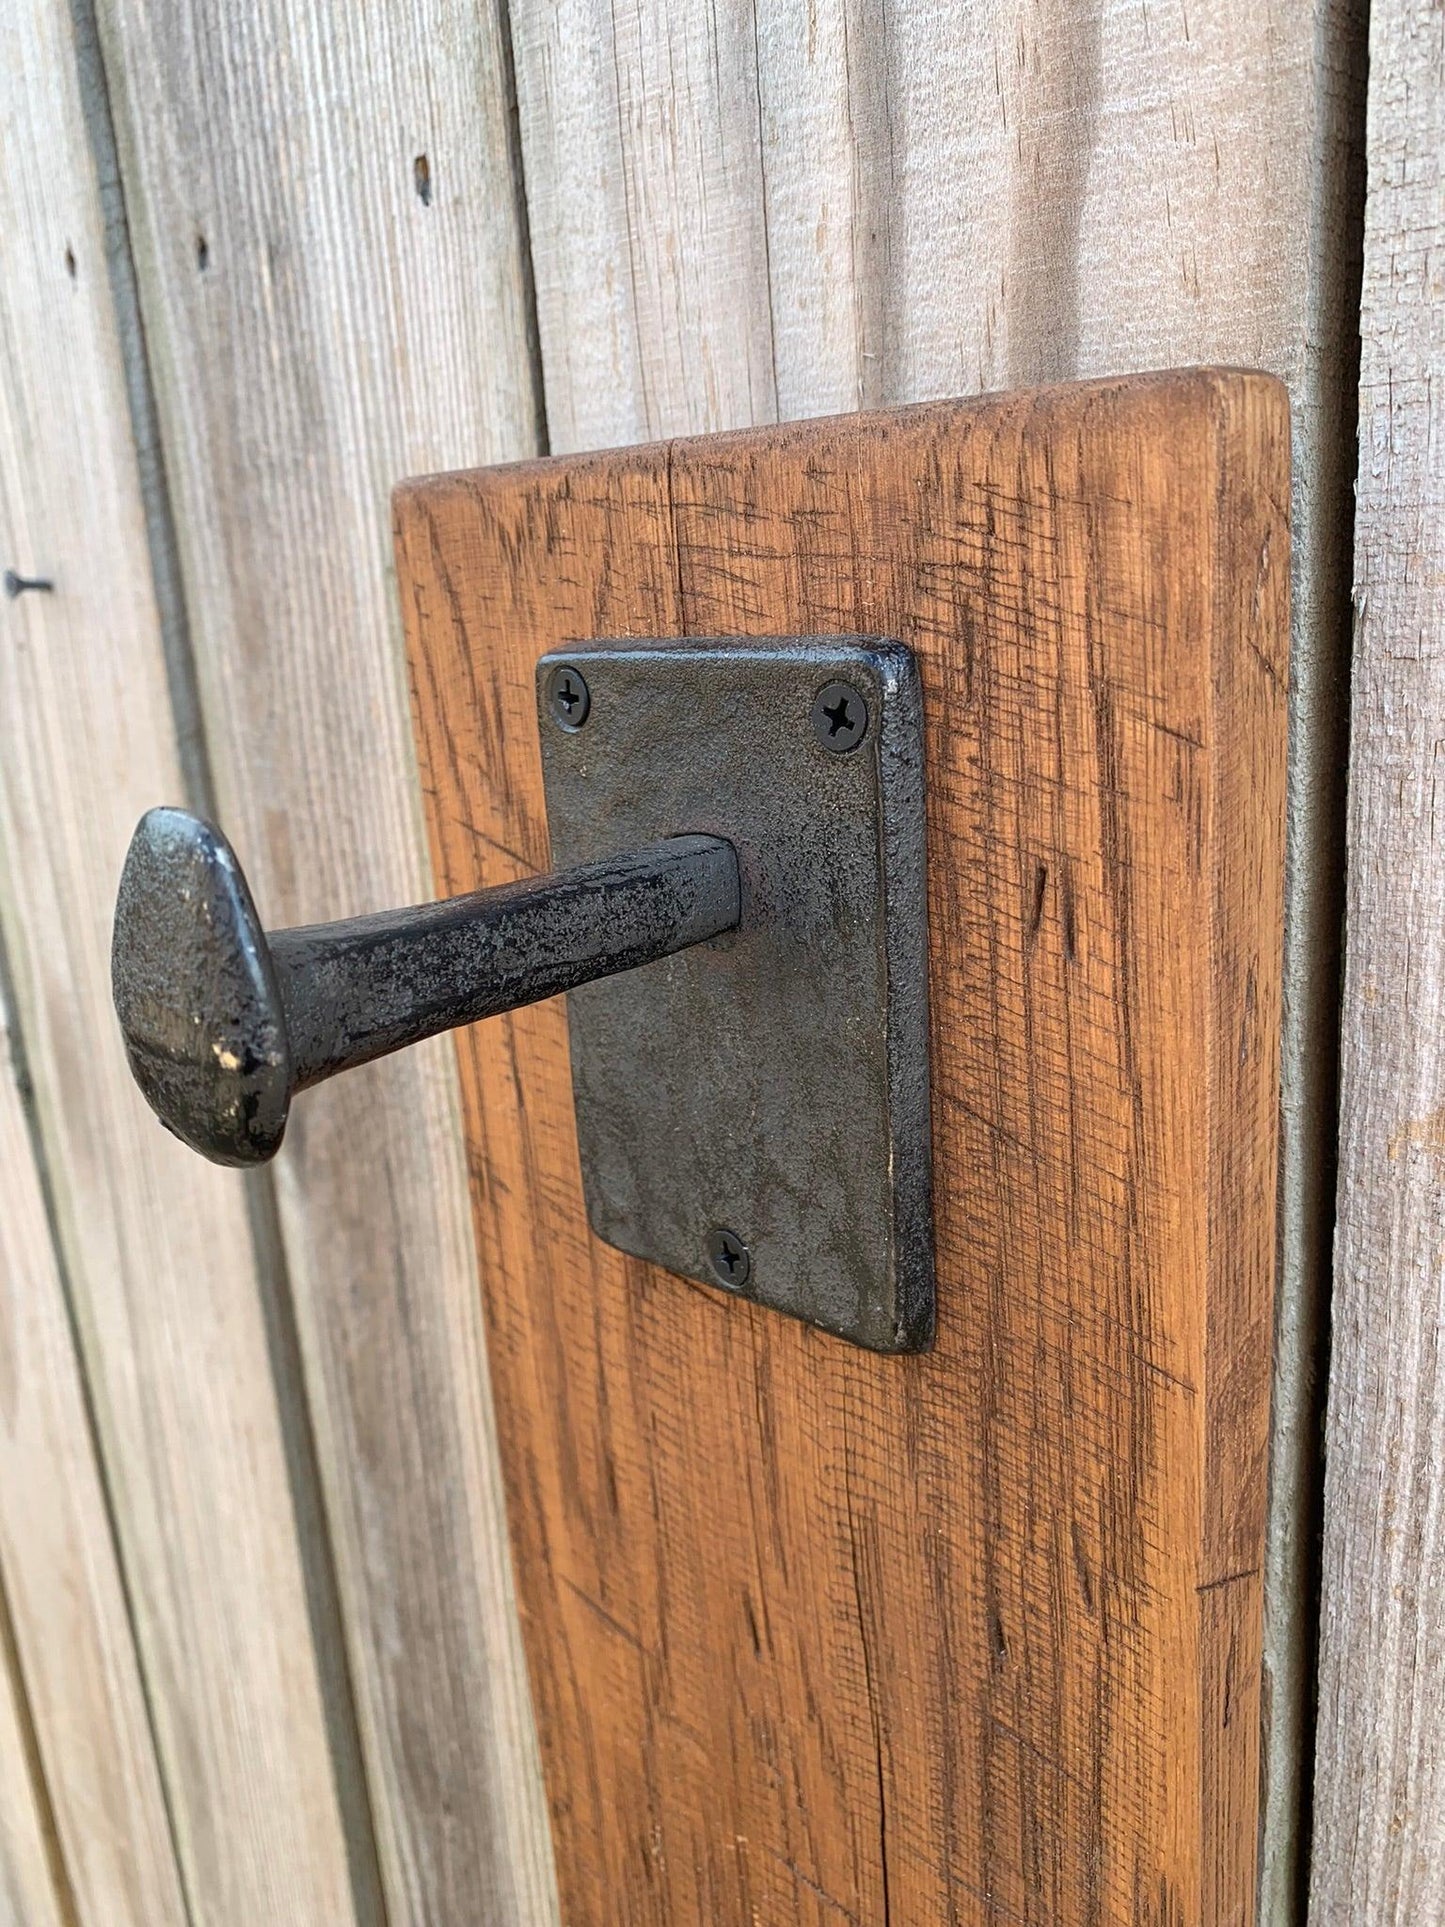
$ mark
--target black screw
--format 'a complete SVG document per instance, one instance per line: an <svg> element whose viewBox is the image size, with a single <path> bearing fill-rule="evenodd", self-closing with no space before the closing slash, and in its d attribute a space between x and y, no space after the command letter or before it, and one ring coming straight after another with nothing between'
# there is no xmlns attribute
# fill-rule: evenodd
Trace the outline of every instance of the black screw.
<svg viewBox="0 0 1445 1927"><path fill-rule="evenodd" d="M4 592L8 598L13 599L28 591L53 592L54 582L48 579L22 577L12 569L6 569L3 578Z"/></svg>
<svg viewBox="0 0 1445 1927"><path fill-rule="evenodd" d="M549 671L546 686L546 700L553 717L565 730L576 731L584 726L590 711L590 693L586 680L576 668L567 664L558 664Z"/></svg>
<svg viewBox="0 0 1445 1927"><path fill-rule="evenodd" d="M811 713L812 727L819 742L832 753L844 754L856 749L865 736L868 725L868 709L865 699L855 688L841 681L833 681L824 685L815 696Z"/></svg>
<svg viewBox="0 0 1445 1927"><path fill-rule="evenodd" d="M732 1289L740 1289L748 1280L751 1268L751 1257L747 1247L735 1232L723 1227L713 1229L708 1241L708 1257L711 1268L720 1283Z"/></svg>

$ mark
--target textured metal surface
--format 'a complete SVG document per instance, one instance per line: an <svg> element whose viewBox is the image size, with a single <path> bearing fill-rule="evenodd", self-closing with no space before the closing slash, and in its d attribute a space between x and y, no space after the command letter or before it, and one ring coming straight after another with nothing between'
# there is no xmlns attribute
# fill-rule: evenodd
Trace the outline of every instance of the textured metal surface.
<svg viewBox="0 0 1445 1927"><path fill-rule="evenodd" d="M279 1149L293 1092L438 1032L554 995L607 972L627 971L732 928L739 916L738 862L727 843L705 835L668 838L554 875L403 910L266 935L236 858L221 833L184 810L156 809L142 819L133 839L119 891L112 959L114 997L133 1073L154 1110L175 1134L217 1163L262 1163Z"/></svg>
<svg viewBox="0 0 1445 1927"><path fill-rule="evenodd" d="M672 831L722 836L738 851L744 900L737 932L619 979L574 990L568 1000L580 1150L589 1217L597 1235L626 1251L713 1286L735 1268L732 1290L876 1350L916 1350L931 1342L934 1315L929 1135L921 702L911 653L889 640L784 638L755 641L594 643L547 655L538 664L538 702L553 862L586 862ZM839 682L864 699L868 724L847 754L824 746L813 717L820 692ZM580 670L591 697L585 728L560 728L548 699L559 664ZM719 1237L732 1238L747 1262L718 1264Z"/></svg>
<svg viewBox="0 0 1445 1927"><path fill-rule="evenodd" d="M131 1070L152 1108L180 1139L220 1164L250 1164L269 1158L281 1142L289 1099L290 1071L284 1016L267 940L243 873L223 835L185 810L160 808L146 812L133 835L119 886L112 950L112 987Z"/></svg>

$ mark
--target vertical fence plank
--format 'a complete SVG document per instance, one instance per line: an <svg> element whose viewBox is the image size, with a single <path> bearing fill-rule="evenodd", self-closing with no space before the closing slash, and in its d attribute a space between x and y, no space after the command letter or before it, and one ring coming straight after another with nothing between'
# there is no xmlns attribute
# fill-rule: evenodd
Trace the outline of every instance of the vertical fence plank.
<svg viewBox="0 0 1445 1927"><path fill-rule="evenodd" d="M1325 1549L1311 1918L1319 1927L1390 1927L1445 1918L1445 1359L1445 689L1445 12L1428 0L1380 0L1372 10L1355 565L1356 606L1337 1269L1326 1451Z"/></svg>
<svg viewBox="0 0 1445 1927"><path fill-rule="evenodd" d="M5 1927L73 1927L73 1910L67 1910L63 1873L47 1835L47 1821L34 1775L34 1756L26 1730L20 1687L7 1655L0 1650L0 1922Z"/></svg>
<svg viewBox="0 0 1445 1927"><path fill-rule="evenodd" d="M123 1927L183 1927L185 1912L144 1699L40 1177L33 1157L9 1012L0 1001L0 1160L5 1202L0 1214L0 1561L17 1665L21 1669L58 1838L80 1920Z"/></svg>
<svg viewBox="0 0 1445 1927"><path fill-rule="evenodd" d="M13 15L0 87L5 162L0 174L0 560L56 585L0 607L0 906L61 1241L193 1922L224 1927L351 1920L352 1891L257 1273L239 1180L202 1166L159 1130L132 1086L117 1039L109 991L109 929L116 881L129 832L142 807L182 792L109 266L108 235L85 119L74 16L62 0L23 0ZM11 1584L23 1638L62 1639L65 1620L32 1629L24 1616L43 1610L43 1542L12 1546ZM36 1673L36 1714L62 1721L90 1675L84 1653L54 1651ZM35 1452L39 1402L6 1440L11 1454ZM103 1533L90 1549L96 1588L110 1547ZM47 1672L72 1660L80 1670L63 1688ZM151 1920L175 1911L158 1883ZM57 1739L100 1746L102 1728Z"/></svg>
<svg viewBox="0 0 1445 1927"><path fill-rule="evenodd" d="M329 0L222 7L185 0L102 0L100 16L203 701L222 815L271 922L304 922L414 901L428 890L391 574L388 490L410 473L534 452L537 414L525 257L514 179L505 30L493 0L406 0L370 8ZM387 1902L395 1921L544 1921L554 1916L551 1859L501 1524L481 1317L450 1047L443 1041L349 1075L297 1105L279 1168L280 1213L324 1481Z"/></svg>
<svg viewBox="0 0 1445 1927"><path fill-rule="evenodd" d="M720 9L698 0L513 0L517 74L548 416L557 451L1073 377L1208 361L1263 366L1288 380L1294 404L1294 635L1282 1221L1266 1634L1267 1774L1263 1916L1280 1917L1292 1904L1311 1680L1311 1528L1317 1502L1315 1356L1328 1267L1338 914L1338 849L1355 242L1351 213L1361 87L1363 7L1354 0L1322 0L1283 14L1238 0L1210 9L1140 7L1131 0L1043 0L962 8L944 0L821 0L805 9Z"/></svg>

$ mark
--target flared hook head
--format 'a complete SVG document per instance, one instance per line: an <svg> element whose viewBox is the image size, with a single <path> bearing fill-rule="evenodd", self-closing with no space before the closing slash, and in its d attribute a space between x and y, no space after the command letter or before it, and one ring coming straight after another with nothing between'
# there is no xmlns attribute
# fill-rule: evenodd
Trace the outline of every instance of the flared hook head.
<svg viewBox="0 0 1445 1927"><path fill-rule="evenodd" d="M235 1166L259 1165L275 1155L284 1134L293 1080L285 1018L269 947L242 870L227 840L214 827L184 809L156 807L145 814L134 833L120 881L112 948L113 995L132 1072L153 1110L175 1135L214 1162Z"/></svg>

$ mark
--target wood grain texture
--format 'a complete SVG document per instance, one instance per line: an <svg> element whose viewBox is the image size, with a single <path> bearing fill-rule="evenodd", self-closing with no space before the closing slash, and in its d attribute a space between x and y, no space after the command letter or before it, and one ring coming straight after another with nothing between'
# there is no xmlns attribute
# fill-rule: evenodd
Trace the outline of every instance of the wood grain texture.
<svg viewBox="0 0 1445 1927"><path fill-rule="evenodd" d="M71 1927L73 1913L67 1914L64 1875L53 1853L53 1837L48 1834L43 1790L36 1785L33 1748L27 1729L23 1693L8 1655L0 1650L0 1927Z"/></svg>
<svg viewBox="0 0 1445 1927"><path fill-rule="evenodd" d="M78 1920L124 1927L184 1927L186 1916L144 1696L40 1175L34 1161L9 1013L0 1001L0 1170L4 1175L4 1208L0 1212L0 1572L15 1666L19 1671L68 1891Z"/></svg>
<svg viewBox="0 0 1445 1927"><path fill-rule="evenodd" d="M1200 15L1143 9L1132 0L1041 0L1022 9L989 3L962 12L948 0L816 0L806 8L720 9L703 0L516 0L514 31L549 424L554 452L865 406L1227 357L1298 378L1300 412L1312 429L1324 396L1306 384L1307 320L1336 294L1340 125L1333 96L1348 87L1351 11L1327 0L1279 14L1235 0Z"/></svg>
<svg viewBox="0 0 1445 1927"><path fill-rule="evenodd" d="M55 579L55 592L4 604L0 628L0 904L62 1248L193 1923L348 1921L351 1894L266 1329L240 1182L189 1157L151 1119L128 1074L110 1003L109 941L116 880L133 822L149 803L179 799L181 784L107 259L108 235L84 120L72 12L63 0L27 0L16 10L0 92L5 164L0 171L0 549L6 562ZM57 1773L57 1821L97 1830L75 1873L130 1851L138 1879L157 1838L144 1813L143 1737L125 1739L124 1629L100 1624L82 1641L87 1606L107 1614L108 1535L77 1551L76 1596L64 1603L65 1570L45 1570L66 1522L65 1477L86 1449L63 1378L27 1386L6 1412L7 1469L33 1468L45 1412L70 1435L56 1462L49 1520L43 1491L8 1494L11 1522L35 1506L46 1532L9 1549L17 1640L58 1642L31 1670L40 1737L60 1750L117 1739L116 1755L93 1765L100 1782L136 1766L129 1842L116 1841L116 1791L84 1816L66 1805L82 1784ZM168 1919L166 1868L151 1863L148 1922ZM45 1330L10 1333L43 1372ZM84 1733L60 1730L94 1689ZM23 1168L7 1171L7 1213L27 1182ZM124 1919L124 1885L93 1918ZM42 1300L26 1313L55 1325Z"/></svg>
<svg viewBox="0 0 1445 1927"><path fill-rule="evenodd" d="M1263 377L1202 374L907 411L438 479L398 491L398 548L435 863L447 891L499 882L547 861L531 670L538 652L568 636L869 631L900 635L919 652L927 722L939 1345L921 1359L882 1359L623 1257L590 1238L582 1210L563 1009L542 1005L462 1034L463 1088L509 1510L567 1922L952 1921L1223 1923L1250 1917L1257 1827L1261 1599L1274 1213L1287 609L1287 416L1283 391Z"/></svg>
<svg viewBox="0 0 1445 1927"><path fill-rule="evenodd" d="M1162 7L1139 0L809 0L808 6L720 8L701 0L513 0L518 87L552 451L556 452L1065 379L1205 362L1266 367L1287 380L1293 401L1294 636L1281 1253L1268 1566L1267 1919L1293 1916L1313 1685L1313 1541L1318 1499L1318 1353L1329 1279L1344 715L1348 652L1349 529L1364 0Z"/></svg>
<svg viewBox="0 0 1445 1927"><path fill-rule="evenodd" d="M1445 1028L1445 826L1440 793L1445 767L1445 270L1445 14L1420 0L1383 0L1373 9L1355 564L1356 607L1337 1273L1329 1402L1320 1695L1310 1919L1320 1927L1388 1927L1445 1918L1445 1529L1440 1500L1445 1453Z"/></svg>
<svg viewBox="0 0 1445 1927"><path fill-rule="evenodd" d="M343 0L221 8L191 0L101 0L100 16L221 817L271 923L305 922L414 902L429 893L388 545L388 489L405 473L533 451L537 413L508 125L505 53L497 5L428 0L359 8ZM451 1054L437 1043L346 1077L297 1107L279 1170L280 1215L325 1490L387 1908L393 1921L548 1921L555 1907L532 1728L506 1563L479 1301Z"/></svg>

